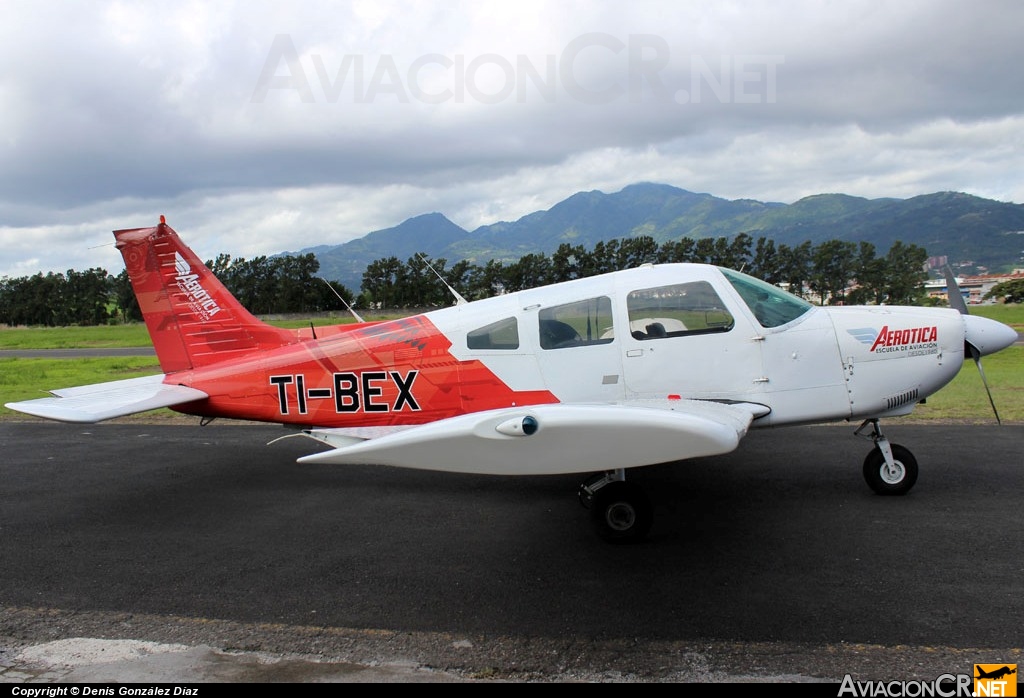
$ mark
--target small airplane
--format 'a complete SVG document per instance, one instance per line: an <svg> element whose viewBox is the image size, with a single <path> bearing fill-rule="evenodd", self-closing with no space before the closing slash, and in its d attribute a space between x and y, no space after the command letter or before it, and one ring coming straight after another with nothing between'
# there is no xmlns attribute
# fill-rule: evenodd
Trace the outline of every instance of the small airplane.
<svg viewBox="0 0 1024 698"><path fill-rule="evenodd" d="M980 679L989 679L998 680L1010 675L1017 673L1016 667L1012 669L1008 666L1004 666L1000 668L989 672L987 672L979 668L977 668L978 674L975 678Z"/></svg>
<svg viewBox="0 0 1024 698"><path fill-rule="evenodd" d="M627 469L732 452L750 428L861 420L857 433L875 442L862 467L868 486L881 495L905 495L917 481L918 463L907 448L888 442L878 420L907 413L954 378L968 353L977 360L1017 341L1017 333L1008 326L955 309L908 307L820 307L738 271L701 264L650 265L455 305L402 319L295 330L278 329L253 317L161 218L158 226L113 232L155 347L162 374L52 391L53 397L6 404L10 409L58 421L90 423L163 407L209 420L227 418L283 423L329 448L300 458L299 463L374 464L465 473L519 475L590 473L578 492L600 536L614 543L644 539L653 523L653 507L645 492L626 476Z"/></svg>

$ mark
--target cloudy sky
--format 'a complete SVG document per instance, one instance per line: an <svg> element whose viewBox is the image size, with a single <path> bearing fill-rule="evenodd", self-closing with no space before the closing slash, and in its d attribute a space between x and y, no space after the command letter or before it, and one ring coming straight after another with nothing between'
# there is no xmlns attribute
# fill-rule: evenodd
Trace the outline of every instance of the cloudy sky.
<svg viewBox="0 0 1024 698"><path fill-rule="evenodd" d="M949 189L1024 204L1024 4L1016 0L962 0L730 2L564 0L276 2L2 0L0 31L0 277L101 266L115 273L123 267L109 231L155 224L160 214L206 259L224 251L238 258L344 242L419 214L438 210L466 229L548 208L578 190L616 191L633 182L654 181L719 196L789 202L814 193L838 192L867 197L907 197Z"/></svg>

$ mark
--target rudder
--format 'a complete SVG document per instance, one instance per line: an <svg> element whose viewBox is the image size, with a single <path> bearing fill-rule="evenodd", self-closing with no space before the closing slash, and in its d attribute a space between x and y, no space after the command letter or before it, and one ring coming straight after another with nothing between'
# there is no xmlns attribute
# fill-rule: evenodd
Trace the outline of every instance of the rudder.
<svg viewBox="0 0 1024 698"><path fill-rule="evenodd" d="M114 231L115 245L120 251L163 372L167 374L214 364L257 350L274 348L296 342L297 335L258 320L241 305L162 217L156 227Z"/></svg>

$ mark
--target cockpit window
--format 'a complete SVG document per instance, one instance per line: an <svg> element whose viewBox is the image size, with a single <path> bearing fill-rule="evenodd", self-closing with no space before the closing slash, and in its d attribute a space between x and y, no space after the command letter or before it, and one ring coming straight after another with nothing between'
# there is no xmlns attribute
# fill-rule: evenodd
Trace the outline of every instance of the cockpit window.
<svg viewBox="0 0 1024 698"><path fill-rule="evenodd" d="M730 331L735 324L733 318L711 285L705 281L690 282L631 291L626 298L631 336L638 340L649 340Z"/></svg>
<svg viewBox="0 0 1024 698"><path fill-rule="evenodd" d="M775 286L745 274L724 268L719 268L750 309L761 326L767 328L779 327L798 318L814 307L809 303Z"/></svg>

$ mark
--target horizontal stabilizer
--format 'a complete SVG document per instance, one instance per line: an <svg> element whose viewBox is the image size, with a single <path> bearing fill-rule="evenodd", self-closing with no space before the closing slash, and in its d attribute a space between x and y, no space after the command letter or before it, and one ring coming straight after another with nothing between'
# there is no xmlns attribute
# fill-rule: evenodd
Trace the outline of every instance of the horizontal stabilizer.
<svg viewBox="0 0 1024 698"><path fill-rule="evenodd" d="M745 407L697 401L672 401L673 410L660 405L585 405L551 404L507 408L458 416L363 440L354 438L317 439L338 447L300 458L299 463L352 464L375 464L454 472L509 475L533 475L590 472L641 466L724 453L734 450L756 414Z"/></svg>
<svg viewBox="0 0 1024 698"><path fill-rule="evenodd" d="M206 392L184 386L163 384L164 375L158 375L115 381L52 391L54 397L7 403L7 408L27 414L53 420L76 423L92 423L154 409L173 406L207 398Z"/></svg>

